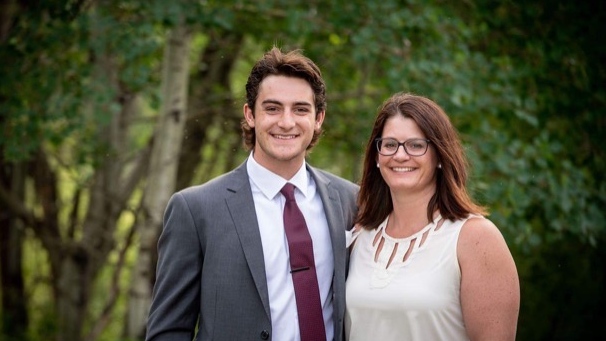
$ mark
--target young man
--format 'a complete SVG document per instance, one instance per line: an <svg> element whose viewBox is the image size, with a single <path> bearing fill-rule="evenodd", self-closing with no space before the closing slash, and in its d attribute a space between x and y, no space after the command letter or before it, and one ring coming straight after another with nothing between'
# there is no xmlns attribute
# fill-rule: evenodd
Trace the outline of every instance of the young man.
<svg viewBox="0 0 606 341"><path fill-rule="evenodd" d="M313 62L296 51L285 53L274 47L254 65L246 85L247 101L243 108L244 116L242 123L244 143L252 153L244 163L232 171L202 185L188 188L173 195L165 212L163 231L158 244L159 256L156 281L148 323L147 340L300 340L304 341L339 340L343 339L344 291L346 260L345 231L352 227L356 212L357 185L306 164L305 155L318 141L326 111L325 85L319 69ZM304 218L305 232L314 250L310 265L299 268L290 263L298 253L289 229L291 218L287 218L287 194L282 190L288 182L295 186L294 199ZM301 285L307 290L314 286L313 293L301 294L296 276L313 276L313 285ZM306 322L315 311L316 322Z"/></svg>

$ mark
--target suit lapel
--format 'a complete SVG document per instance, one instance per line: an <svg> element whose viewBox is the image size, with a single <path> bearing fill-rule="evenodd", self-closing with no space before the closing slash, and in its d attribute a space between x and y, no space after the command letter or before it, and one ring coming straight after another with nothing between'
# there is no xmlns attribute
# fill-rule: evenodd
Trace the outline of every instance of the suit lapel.
<svg viewBox="0 0 606 341"><path fill-rule="evenodd" d="M323 204L329 229L333 251L334 270L333 279L333 285L334 309L333 313L334 319L335 340L341 340L344 307L345 293L344 281L347 262L347 257L345 235L346 225L340 198L340 193L323 174L308 165L308 169L315 181Z"/></svg>
<svg viewBox="0 0 606 341"><path fill-rule="evenodd" d="M246 161L241 166L235 169L233 175L234 181L227 186L227 190L234 194L227 197L226 202L236 229L244 254L257 289L263 303L268 318L270 318L270 310L262 244L251 190L246 169Z"/></svg>
<svg viewBox="0 0 606 341"><path fill-rule="evenodd" d="M330 180L317 171L312 167L308 166L308 170L316 183L323 205L330 233L333 250L335 271L340 271L340 269L344 269L345 264L345 260L343 257L339 257L340 253L339 250L343 249L345 244L345 227L343 226L344 218L342 214L343 210L341 206L340 195L339 191L333 186L330 185Z"/></svg>

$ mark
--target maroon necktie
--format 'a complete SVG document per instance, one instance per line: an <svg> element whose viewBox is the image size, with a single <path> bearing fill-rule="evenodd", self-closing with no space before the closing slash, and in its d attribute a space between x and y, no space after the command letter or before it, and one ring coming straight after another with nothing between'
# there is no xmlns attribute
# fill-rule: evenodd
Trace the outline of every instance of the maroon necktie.
<svg viewBox="0 0 606 341"><path fill-rule="evenodd" d="M294 185L287 183L280 191L286 199L283 218L285 230L289 246L291 273L294 286L299 322L301 341L313 341L326 340L326 336L318 283L315 266L312 241L303 215L297 206L294 194Z"/></svg>

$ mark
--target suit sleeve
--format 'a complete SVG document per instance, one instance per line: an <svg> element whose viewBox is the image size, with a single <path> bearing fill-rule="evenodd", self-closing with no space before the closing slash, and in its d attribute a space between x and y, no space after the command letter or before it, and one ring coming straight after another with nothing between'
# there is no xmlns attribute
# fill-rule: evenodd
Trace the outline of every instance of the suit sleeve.
<svg viewBox="0 0 606 341"><path fill-rule="evenodd" d="M194 219L187 202L182 194L176 193L171 197L164 215L163 230L158 242L158 259L156 281L147 326L146 340L151 341L169 340L174 341L186 340L190 341L194 338L196 324L200 310L200 285L203 256Z"/></svg>

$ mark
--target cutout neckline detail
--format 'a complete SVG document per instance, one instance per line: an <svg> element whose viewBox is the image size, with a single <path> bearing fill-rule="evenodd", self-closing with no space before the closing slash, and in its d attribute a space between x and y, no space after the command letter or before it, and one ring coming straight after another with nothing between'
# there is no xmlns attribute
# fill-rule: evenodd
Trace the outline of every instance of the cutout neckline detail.
<svg viewBox="0 0 606 341"><path fill-rule="evenodd" d="M420 249L428 240L431 234L439 230L444 222L440 214L435 219L417 232L407 237L399 238L393 237L386 233L386 228L389 217L386 218L384 222L380 224L372 241L372 246L374 249L374 262L381 268L387 270L394 266L399 267L408 264L416 250Z"/></svg>

